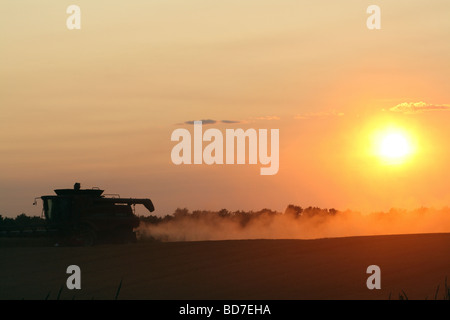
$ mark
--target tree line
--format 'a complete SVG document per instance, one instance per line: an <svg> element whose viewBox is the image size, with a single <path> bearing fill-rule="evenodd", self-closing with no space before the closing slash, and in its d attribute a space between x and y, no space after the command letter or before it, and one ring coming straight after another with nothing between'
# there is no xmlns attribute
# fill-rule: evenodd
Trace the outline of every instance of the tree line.
<svg viewBox="0 0 450 320"><path fill-rule="evenodd" d="M35 226L45 226L46 223L44 218L37 216L28 216L24 213L23 213L13 218L0 216L0 227L7 228L19 228Z"/></svg>
<svg viewBox="0 0 450 320"><path fill-rule="evenodd" d="M249 223L253 219L264 217L272 217L282 215L288 215L296 219L304 219L316 216L333 216L339 213L339 211L333 208L329 209L309 206L309 207L304 208L300 206L289 204L284 212L278 212L267 208L257 211L231 211L224 209L217 211L199 210L195 210L191 212L186 208L177 208L172 215L158 216L151 215L149 216L140 216L140 220L145 223L153 224L184 219L207 219L211 220L216 219L226 219L238 222L243 226Z"/></svg>
<svg viewBox="0 0 450 320"><path fill-rule="evenodd" d="M326 209L310 206L305 208L291 204L287 206L284 212L278 212L267 208L257 211L231 211L224 209L218 211L198 210L190 211L186 208L177 208L172 214L168 214L164 216L149 215L147 216L139 216L139 218L143 223L156 224L173 220L188 219L216 219L230 219L239 222L243 227L253 219L264 216L271 217L279 215L289 215L298 219L316 216L332 216L337 214L339 210L333 209ZM0 227L12 228L17 227L42 226L46 225L45 218L37 216L28 216L24 213L23 213L14 218L0 216Z"/></svg>

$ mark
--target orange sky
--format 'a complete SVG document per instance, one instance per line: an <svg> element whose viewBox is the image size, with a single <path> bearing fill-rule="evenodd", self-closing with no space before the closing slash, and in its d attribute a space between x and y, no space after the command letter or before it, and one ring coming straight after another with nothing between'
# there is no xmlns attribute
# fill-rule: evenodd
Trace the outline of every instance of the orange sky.
<svg viewBox="0 0 450 320"><path fill-rule="evenodd" d="M282 211L289 203L367 211L448 205L449 158L450 82L450 26L448 1L322 1L316 2L251 0L250 1L133 1L132 5L119 1L76 1L82 12L81 30L67 30L65 10L70 3L51 1L8 1L2 4L0 24L0 215L12 216L22 213L39 214L41 209L31 206L33 198L81 182L84 187L97 186L126 197L152 197L158 214L171 213L175 208L204 209L256 210L266 207ZM207 127L230 128L280 129L280 170L275 176L260 176L260 165L175 166L170 160L172 131L179 127L193 129L186 121L212 119L219 122ZM386 166L371 154L370 136L376 131L391 125L402 128L417 146L417 152L402 166ZM368 30L366 9L372 3L381 7L382 30ZM401 103L421 103L419 109L409 105L395 108ZM239 123L225 124L220 120L232 120Z"/></svg>

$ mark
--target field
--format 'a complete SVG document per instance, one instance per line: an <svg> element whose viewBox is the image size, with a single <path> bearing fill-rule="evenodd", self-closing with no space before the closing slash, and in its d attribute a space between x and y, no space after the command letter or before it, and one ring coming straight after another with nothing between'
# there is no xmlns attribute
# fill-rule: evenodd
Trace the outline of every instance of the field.
<svg viewBox="0 0 450 320"><path fill-rule="evenodd" d="M244 240L177 242L142 242L126 245L102 245L91 247L56 247L41 238L38 242L31 240L0 239L0 299L114 299L120 287L118 299L286 299L399 299L399 293L410 299L442 299L444 295L445 280L450 274L450 233L351 237L308 240ZM74 264L81 268L81 290L70 290L65 286L67 277L66 268ZM381 290L369 290L366 286L368 265L378 265L381 269Z"/></svg>

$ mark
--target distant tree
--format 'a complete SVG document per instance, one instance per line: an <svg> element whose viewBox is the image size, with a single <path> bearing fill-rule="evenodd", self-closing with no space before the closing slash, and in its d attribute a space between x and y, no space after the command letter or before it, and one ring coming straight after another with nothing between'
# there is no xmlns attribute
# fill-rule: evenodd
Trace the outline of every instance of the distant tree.
<svg viewBox="0 0 450 320"><path fill-rule="evenodd" d="M245 227L248 223L252 217L252 212L238 211L237 210L234 214L235 219L239 222L242 227Z"/></svg>
<svg viewBox="0 0 450 320"><path fill-rule="evenodd" d="M15 224L19 226L26 226L30 225L31 218L25 214L23 213L19 215L15 218Z"/></svg>
<svg viewBox="0 0 450 320"><path fill-rule="evenodd" d="M267 208L265 208L261 210L256 212L255 213L256 216L263 215L276 215L277 213L277 212Z"/></svg>
<svg viewBox="0 0 450 320"><path fill-rule="evenodd" d="M332 215L336 215L338 212L339 211L333 208L332 208L330 209L329 210L329 214Z"/></svg>
<svg viewBox="0 0 450 320"><path fill-rule="evenodd" d="M222 217L227 217L231 214L230 213L227 209L221 209L218 213L219 216Z"/></svg>
<svg viewBox="0 0 450 320"><path fill-rule="evenodd" d="M13 227L15 224L15 220L13 218L5 217L3 218L2 216L1 225L3 227Z"/></svg>
<svg viewBox="0 0 450 320"><path fill-rule="evenodd" d="M303 212L303 208L302 207L290 204L285 210L285 214L292 215L295 217L297 217L301 216Z"/></svg>
<svg viewBox="0 0 450 320"><path fill-rule="evenodd" d="M170 221L174 219L174 216L172 215L166 215L162 218L162 222L165 222Z"/></svg>
<svg viewBox="0 0 450 320"><path fill-rule="evenodd" d="M18 217L12 218L4 217L0 215L0 226L9 228L14 227L18 227L41 226L45 225L45 219L42 218L37 216L28 216L24 213L21 214L17 216Z"/></svg>
<svg viewBox="0 0 450 320"><path fill-rule="evenodd" d="M189 210L186 208L180 209L182 208L177 208L174 213L174 215L173 213L174 218L180 218L185 217L189 215Z"/></svg>
<svg viewBox="0 0 450 320"><path fill-rule="evenodd" d="M162 218L154 215L150 215L148 216L140 216L139 218L141 222L152 224L157 224L162 221Z"/></svg>

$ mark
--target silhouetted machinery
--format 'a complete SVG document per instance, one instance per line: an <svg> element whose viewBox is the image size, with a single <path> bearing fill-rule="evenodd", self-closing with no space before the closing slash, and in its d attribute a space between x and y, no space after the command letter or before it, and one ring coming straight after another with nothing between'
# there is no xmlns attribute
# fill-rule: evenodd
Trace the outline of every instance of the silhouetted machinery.
<svg viewBox="0 0 450 320"><path fill-rule="evenodd" d="M151 199L139 199L114 197L106 197L101 189L81 189L79 183L76 182L73 189L59 189L53 190L57 195L48 195L40 197L43 201L43 209L46 220L50 229L54 229L59 240L70 244L90 246L99 241L112 241L117 243L136 242L136 235L134 231L139 225L139 219L134 213L134 205L141 204L145 206L151 213L155 210Z"/></svg>

